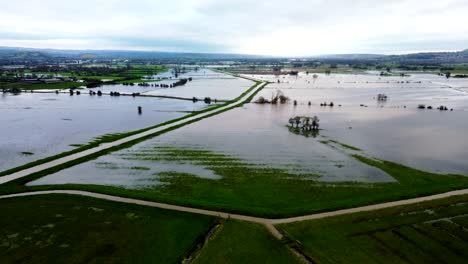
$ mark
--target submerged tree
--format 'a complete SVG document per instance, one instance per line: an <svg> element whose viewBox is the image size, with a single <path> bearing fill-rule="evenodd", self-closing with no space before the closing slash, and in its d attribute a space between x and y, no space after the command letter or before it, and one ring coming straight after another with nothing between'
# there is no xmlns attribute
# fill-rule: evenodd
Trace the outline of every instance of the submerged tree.
<svg viewBox="0 0 468 264"><path fill-rule="evenodd" d="M316 116L311 117L303 116L297 116L293 118L290 118L288 122L289 122L291 128L293 128L304 131L318 131L319 129L319 125L320 119Z"/></svg>

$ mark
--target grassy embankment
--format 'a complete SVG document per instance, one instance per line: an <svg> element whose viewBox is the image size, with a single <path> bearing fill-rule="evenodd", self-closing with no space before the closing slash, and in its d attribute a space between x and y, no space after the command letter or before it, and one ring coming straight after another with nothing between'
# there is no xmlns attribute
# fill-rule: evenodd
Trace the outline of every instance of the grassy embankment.
<svg viewBox="0 0 468 264"><path fill-rule="evenodd" d="M157 263L180 263L184 258L204 237L216 220L212 217L119 203L77 196L61 195L48 195L33 197L25 197L0 200L0 205L2 209L0 240L0 263Z"/></svg>
<svg viewBox="0 0 468 264"><path fill-rule="evenodd" d="M468 256L468 196L459 196L446 199L432 201L418 204L368 212L289 224L279 226L292 241L298 240L303 251L318 263L466 263Z"/></svg>

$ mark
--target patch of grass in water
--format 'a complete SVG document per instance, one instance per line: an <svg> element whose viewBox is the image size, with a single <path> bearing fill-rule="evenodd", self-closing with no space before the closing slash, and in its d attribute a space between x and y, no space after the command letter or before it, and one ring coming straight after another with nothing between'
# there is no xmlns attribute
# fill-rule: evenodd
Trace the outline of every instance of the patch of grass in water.
<svg viewBox="0 0 468 264"><path fill-rule="evenodd" d="M328 141L339 145L344 148L355 151L362 151L361 149L350 145L346 144L333 140L330 140Z"/></svg>
<svg viewBox="0 0 468 264"><path fill-rule="evenodd" d="M320 143L327 145L336 144L346 149L356 151L362 151L362 149L346 144L339 142L335 140L328 139L326 140L319 140Z"/></svg>
<svg viewBox="0 0 468 264"><path fill-rule="evenodd" d="M98 162L94 165L98 168L116 170L122 170L122 169L126 170L130 170L147 171L151 170L150 168L141 166L122 166L114 163L106 162Z"/></svg>
<svg viewBox="0 0 468 264"><path fill-rule="evenodd" d="M132 166L134 167L129 167L129 169L134 170L143 171L147 171L151 170L150 168L141 166Z"/></svg>
<svg viewBox="0 0 468 264"><path fill-rule="evenodd" d="M35 154L32 152L21 152L21 154L25 156L30 156Z"/></svg>

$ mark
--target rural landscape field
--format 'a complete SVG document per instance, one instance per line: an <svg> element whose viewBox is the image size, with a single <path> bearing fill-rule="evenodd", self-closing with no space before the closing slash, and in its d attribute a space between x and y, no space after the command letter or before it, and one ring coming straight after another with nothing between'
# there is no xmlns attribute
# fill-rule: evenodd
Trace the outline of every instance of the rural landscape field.
<svg viewBox="0 0 468 264"><path fill-rule="evenodd" d="M97 4L89 1L73 2L20 0L24 7L6 2L0 13L0 263L468 263L468 75L468 30L452 27L465 18L468 6L464 1L426 1L400 0L378 6L372 1L349 2L334 0L335 9L319 1L298 1L298 5L284 6L282 2L186 1L175 3L140 0L137 6L117 0L84 12L84 8Z"/></svg>

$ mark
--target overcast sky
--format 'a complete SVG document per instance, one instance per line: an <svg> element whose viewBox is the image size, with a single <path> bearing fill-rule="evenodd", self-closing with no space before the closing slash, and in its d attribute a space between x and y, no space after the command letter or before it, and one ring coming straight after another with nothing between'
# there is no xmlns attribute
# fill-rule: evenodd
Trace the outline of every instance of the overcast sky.
<svg viewBox="0 0 468 264"><path fill-rule="evenodd" d="M422 51L459 50L468 48L468 0L307 0L163 0L84 0L76 1L54 0L1 0L0 5L0 46L76 49L118 49L199 52L217 52L293 56L345 53L374 53L397 54Z"/></svg>

